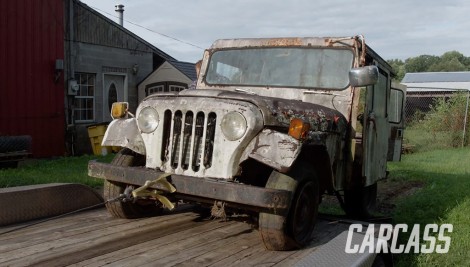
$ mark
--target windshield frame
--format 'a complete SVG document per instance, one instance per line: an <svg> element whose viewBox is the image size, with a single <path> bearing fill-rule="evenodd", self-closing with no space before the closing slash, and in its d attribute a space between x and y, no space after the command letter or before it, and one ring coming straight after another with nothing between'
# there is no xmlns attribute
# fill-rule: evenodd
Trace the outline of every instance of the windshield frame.
<svg viewBox="0 0 470 267"><path fill-rule="evenodd" d="M217 49L212 50L209 56L203 77L203 82L210 86L238 87L285 88L313 89L330 90L344 90L350 86L349 77L349 71L353 68L355 60L355 55L354 50L350 47L338 47L312 46L308 47L298 46L287 46L275 47L236 47ZM250 50L254 53L258 51L263 51L263 53L269 53L273 51L285 52L286 54L293 53L299 53L303 55L310 55L305 50L310 50L321 51L316 54L312 52L311 56L322 57L322 59L311 60L300 58L297 54L297 61L292 61L294 66L310 64L317 68L309 68L313 70L318 70L316 74L318 78L325 78L314 80L316 84L310 83L306 84L305 79L301 79L303 71L294 71L295 74L299 73L300 78L297 79L295 83L282 83L278 84L270 82L254 83L256 82L240 83L232 82L233 77L223 79L215 78L214 66L213 60L218 59L217 64L223 64L229 68L236 69L231 65L225 64L216 57L220 52L231 52L246 51ZM325 64L331 62L335 63L342 68L337 71L337 75L341 75L340 83L333 84L331 81L330 85L322 86L320 82L328 81L323 74L324 70L333 73L332 70L336 70L339 68L330 67L325 70ZM261 57L258 59L255 57L243 62L246 66L259 64L254 61L261 60L274 60L278 57L283 57L283 55L274 57ZM347 51L335 61L325 61L323 57L331 56L327 53L342 55L337 51ZM280 59L278 64L281 68L273 68L268 70L284 71L292 69ZM252 69L262 72L266 64L264 61L262 67ZM285 78L292 77L285 73L280 72ZM312 77L315 75L310 73L308 74ZM303 70L302 67L298 67L299 70ZM296 64L301 61L304 63Z"/></svg>

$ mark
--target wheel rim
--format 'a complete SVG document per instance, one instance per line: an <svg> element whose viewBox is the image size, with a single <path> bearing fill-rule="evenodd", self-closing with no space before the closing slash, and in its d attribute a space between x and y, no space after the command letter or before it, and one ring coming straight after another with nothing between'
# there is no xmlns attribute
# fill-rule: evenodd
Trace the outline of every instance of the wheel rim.
<svg viewBox="0 0 470 267"><path fill-rule="evenodd" d="M296 242L300 244L304 244L310 240L314 227L318 211L318 195L316 192L313 182L306 182L302 187L295 201L295 205L292 216L292 233L294 238Z"/></svg>

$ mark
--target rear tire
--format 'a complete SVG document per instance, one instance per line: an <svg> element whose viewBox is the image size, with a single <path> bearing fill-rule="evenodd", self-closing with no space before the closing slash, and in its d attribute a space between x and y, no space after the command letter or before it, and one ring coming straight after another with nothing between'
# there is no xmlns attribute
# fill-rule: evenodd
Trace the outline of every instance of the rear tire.
<svg viewBox="0 0 470 267"><path fill-rule="evenodd" d="M113 217L120 218L124 218L128 219L146 217L158 215L162 213L162 207L157 206L153 201L145 204L129 202L115 201L105 203L108 211ZM110 164L117 166L123 166L128 167L141 166L145 166L145 156L136 153L126 148L125 148L118 152ZM128 185L122 183L106 180L104 183L104 198L107 200L116 198L123 194Z"/></svg>
<svg viewBox="0 0 470 267"><path fill-rule="evenodd" d="M301 248L309 244L312 238L312 235L318 214L319 196L318 182L313 172L299 166L299 168L295 168L290 174L290 176L274 171L269 178L266 187L267 188L288 190L294 193L289 212L287 216L264 213L259 213L259 230L265 247L269 250L281 251Z"/></svg>

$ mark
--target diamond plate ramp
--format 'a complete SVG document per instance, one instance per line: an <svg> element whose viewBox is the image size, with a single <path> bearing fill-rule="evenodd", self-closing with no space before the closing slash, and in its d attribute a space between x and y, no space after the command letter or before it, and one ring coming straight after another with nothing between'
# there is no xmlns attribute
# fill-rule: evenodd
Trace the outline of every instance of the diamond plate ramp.
<svg viewBox="0 0 470 267"><path fill-rule="evenodd" d="M318 249L300 260L293 267L324 267L335 266L340 267L342 266L347 267L351 266L358 267L372 267L377 254L367 252L361 253L347 254L345 250L347 242L348 231L343 231L343 232ZM360 245L364 238L364 235L360 233L353 233L351 243L353 245Z"/></svg>
<svg viewBox="0 0 470 267"><path fill-rule="evenodd" d="M60 215L69 212L99 204L104 202L103 198L91 188L87 186L79 184L63 183L51 183L53 184L32 185L7 188L0 188L0 226L36 219Z"/></svg>

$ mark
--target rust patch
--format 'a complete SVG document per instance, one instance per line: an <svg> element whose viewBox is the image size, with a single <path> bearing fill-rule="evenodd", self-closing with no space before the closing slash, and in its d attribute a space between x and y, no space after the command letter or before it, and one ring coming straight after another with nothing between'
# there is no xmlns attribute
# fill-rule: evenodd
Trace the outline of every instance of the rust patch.
<svg viewBox="0 0 470 267"><path fill-rule="evenodd" d="M275 38L273 39L269 39L266 43L265 45L268 46L299 46L303 44L301 39L299 38Z"/></svg>
<svg viewBox="0 0 470 267"><path fill-rule="evenodd" d="M292 141L286 140L285 139L278 142L279 145L283 145L279 147L284 149L283 150L291 151L293 152L297 150L298 149L298 145L294 143L290 142Z"/></svg>
<svg viewBox="0 0 470 267"><path fill-rule="evenodd" d="M331 132L344 133L346 129L347 123L345 118L341 115L324 108L314 109L309 109L303 110L300 108L296 109L292 109L284 107L277 106L277 110L273 107L271 111L272 114L277 114L276 119L282 126L289 127L290 121L294 118L298 118L310 124L310 133L317 132Z"/></svg>

